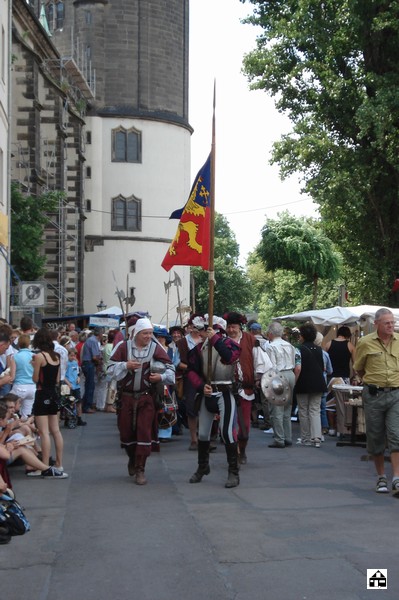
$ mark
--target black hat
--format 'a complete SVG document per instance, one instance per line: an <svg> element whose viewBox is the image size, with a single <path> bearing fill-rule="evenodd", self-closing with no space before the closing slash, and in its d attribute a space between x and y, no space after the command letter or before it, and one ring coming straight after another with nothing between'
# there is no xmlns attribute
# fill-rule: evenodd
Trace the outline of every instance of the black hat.
<svg viewBox="0 0 399 600"><path fill-rule="evenodd" d="M185 331L183 327L176 325L175 326L171 326L169 329L169 332L172 336L173 332L178 331L183 335L185 335Z"/></svg>
<svg viewBox="0 0 399 600"><path fill-rule="evenodd" d="M223 315L223 317L226 321L227 325L235 324L244 325L247 321L246 316L237 312L228 312Z"/></svg>
<svg viewBox="0 0 399 600"><path fill-rule="evenodd" d="M134 326L139 319L148 317L149 319L149 312L137 311L128 315L127 314L126 323L127 327L131 327Z"/></svg>

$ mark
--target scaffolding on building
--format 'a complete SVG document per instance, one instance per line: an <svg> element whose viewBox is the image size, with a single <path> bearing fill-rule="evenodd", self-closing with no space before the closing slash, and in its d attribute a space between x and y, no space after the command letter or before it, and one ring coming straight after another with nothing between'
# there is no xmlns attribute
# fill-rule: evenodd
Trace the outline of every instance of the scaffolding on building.
<svg viewBox="0 0 399 600"><path fill-rule="evenodd" d="M28 110L36 111L35 116L40 122L37 130L39 134L30 145L25 139L27 135L27 123L22 118L16 135L20 141L11 144L11 180L17 182L28 196L47 192L62 191L57 208L53 213L47 215L48 221L44 229L46 264L46 274L43 279L48 290L46 311L57 316L75 314L81 309L82 299L83 262L81 253L84 245L82 240L83 228L81 218L84 199L84 182L82 164L84 160L84 125L87 109L94 99L96 91L96 73L88 54L79 38L74 38L74 28L67 34L66 49L57 57L52 51L42 60L38 71L48 81L36 98L36 105L30 104L28 99L26 106ZM48 36L54 36L46 26L46 17L43 3L31 0L29 4L33 7ZM47 96L49 83L53 92ZM43 111L40 116L37 111Z"/></svg>
<svg viewBox="0 0 399 600"><path fill-rule="evenodd" d="M18 142L10 143L11 149L11 161L10 165L11 175L11 180L20 182L24 187L24 188L28 193L30 190L30 173L31 155L31 151L27 143Z"/></svg>

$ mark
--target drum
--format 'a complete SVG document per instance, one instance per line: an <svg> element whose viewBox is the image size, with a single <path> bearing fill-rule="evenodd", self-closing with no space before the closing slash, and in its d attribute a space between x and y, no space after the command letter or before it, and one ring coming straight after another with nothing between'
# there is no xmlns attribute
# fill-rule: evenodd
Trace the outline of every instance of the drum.
<svg viewBox="0 0 399 600"><path fill-rule="evenodd" d="M167 386L164 386L164 394L162 402L162 406L158 413L158 425L159 429L167 429L173 426L177 421L177 412L178 406L174 392L170 392Z"/></svg>

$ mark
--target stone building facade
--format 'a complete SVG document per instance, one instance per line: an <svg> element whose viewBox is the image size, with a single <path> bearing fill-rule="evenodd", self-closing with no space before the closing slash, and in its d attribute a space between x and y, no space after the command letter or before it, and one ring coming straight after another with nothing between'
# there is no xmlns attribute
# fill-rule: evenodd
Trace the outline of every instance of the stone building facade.
<svg viewBox="0 0 399 600"><path fill-rule="evenodd" d="M178 224L168 218L172 211L184 205L190 188L190 142L192 130L188 121L188 0L14 0L12 4L12 45L11 176L23 192L35 197L52 190L64 192L56 211L48 216L43 249L47 262L44 280L47 292L46 306L39 311L46 317L96 313L100 298L107 306L117 305L116 288L123 291L130 302L127 310L147 310L156 322L178 322L177 299L186 307L189 303L189 268L179 267L169 275L160 266ZM179 294L174 286L165 287L171 280L179 283Z"/></svg>
<svg viewBox="0 0 399 600"><path fill-rule="evenodd" d="M169 276L160 266L178 224L167 219L172 211L184 205L190 188L190 141L192 132L188 120L188 0L99 0L64 2L49 0L44 3L53 42L62 56L80 57L85 67L86 77L95 91L95 97L88 109L86 121L86 144L84 180L85 205L84 312L92 312L100 298L109 306L119 303L115 297L116 287L124 291L127 297L135 298L134 309L148 311L156 322L176 322L176 299L171 288L170 311L168 315L165 288ZM184 305L189 304L189 268L179 267L177 271L182 284L179 297Z"/></svg>
<svg viewBox="0 0 399 600"><path fill-rule="evenodd" d="M11 131L11 179L24 194L35 197L54 191L61 192L58 204L53 214L48 214L44 235L43 253L46 257L46 272L43 280L46 287L46 305L40 310L45 314L59 315L80 313L83 309L83 277L84 201L83 180L85 156L84 128L86 106L93 97L90 87L75 62L60 55L39 19L34 7L23 0L12 0L12 66L11 70L12 104L10 113ZM21 297L17 303L23 304Z"/></svg>

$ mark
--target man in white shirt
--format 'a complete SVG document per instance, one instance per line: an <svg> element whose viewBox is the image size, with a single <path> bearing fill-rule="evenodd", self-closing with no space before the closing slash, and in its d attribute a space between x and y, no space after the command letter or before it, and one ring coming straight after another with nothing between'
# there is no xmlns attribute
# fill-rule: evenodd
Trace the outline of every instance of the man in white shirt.
<svg viewBox="0 0 399 600"><path fill-rule="evenodd" d="M288 401L283 405L269 404L270 415L274 434L274 442L268 447L277 448L282 448L292 445L292 431L291 416L293 392L296 379L299 375L300 369L295 363L295 347L287 341L282 338L283 328L281 324L277 322L273 322L268 327L267 334L270 342L266 349L272 363L274 369L280 372L287 380L290 388L290 395Z"/></svg>

